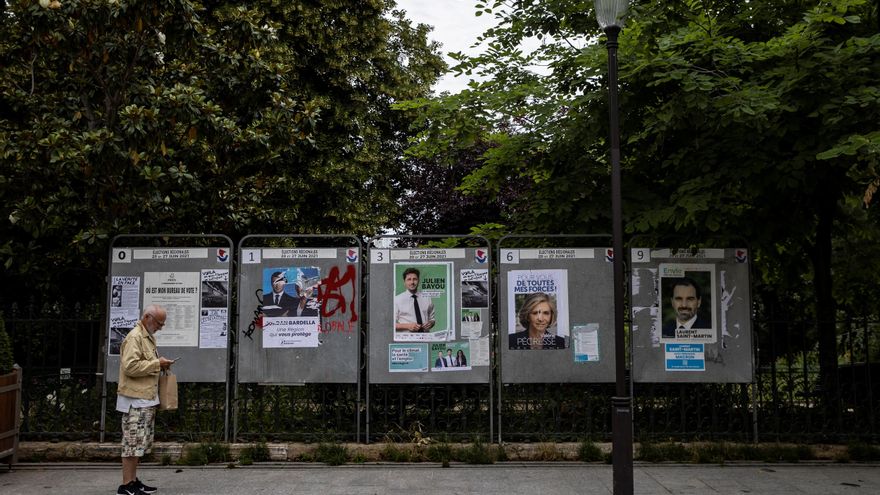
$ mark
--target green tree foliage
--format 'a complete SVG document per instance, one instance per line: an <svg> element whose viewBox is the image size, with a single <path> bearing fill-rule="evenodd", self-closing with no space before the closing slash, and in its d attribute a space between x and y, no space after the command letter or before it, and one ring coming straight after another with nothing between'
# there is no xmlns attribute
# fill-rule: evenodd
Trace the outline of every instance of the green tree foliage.
<svg viewBox="0 0 880 495"><path fill-rule="evenodd" d="M21 0L8 2L0 29L0 258L8 276L32 276L27 283L50 281L33 275L78 266L103 272L108 238L119 233L224 233L236 237L250 233L373 232L389 222L397 210L398 160L404 147L410 116L390 109L393 102L424 96L443 68L436 45L427 41L428 27L412 25L385 0L298 2L234 2L89 0L40 3Z"/></svg>
<svg viewBox="0 0 880 495"><path fill-rule="evenodd" d="M813 332L826 378L832 383L837 358L834 322L839 302L876 300L877 212L860 210L859 204L876 180L880 138L880 20L876 3L860 0L742 2L729 0L635 1L620 39L621 104L625 220L627 233L684 236L678 243L700 242L711 237L748 240L758 270L757 295L762 307L776 306L781 319L807 315L818 323ZM489 77L461 94L410 104L423 110L424 131L412 151L423 156L454 147L468 147L476 134L492 143L481 166L464 179L462 188L497 190L510 179L529 179L527 206L505 220L516 230L581 233L608 231L610 210L607 137L606 57L590 1L548 0L521 2L493 2L477 5L483 15L495 15L499 25L484 34L482 56L460 57L456 71ZM517 46L528 37L540 37L544 42L533 54L523 54ZM546 67L544 74L531 69L537 65ZM851 251L865 255L852 260Z"/></svg>

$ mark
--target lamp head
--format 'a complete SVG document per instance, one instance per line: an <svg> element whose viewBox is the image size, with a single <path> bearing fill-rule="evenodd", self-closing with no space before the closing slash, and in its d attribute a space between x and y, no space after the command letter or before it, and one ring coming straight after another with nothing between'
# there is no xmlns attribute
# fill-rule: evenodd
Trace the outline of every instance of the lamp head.
<svg viewBox="0 0 880 495"><path fill-rule="evenodd" d="M594 0L596 15L599 25L603 30L609 27L623 27L623 18L628 8L629 0Z"/></svg>

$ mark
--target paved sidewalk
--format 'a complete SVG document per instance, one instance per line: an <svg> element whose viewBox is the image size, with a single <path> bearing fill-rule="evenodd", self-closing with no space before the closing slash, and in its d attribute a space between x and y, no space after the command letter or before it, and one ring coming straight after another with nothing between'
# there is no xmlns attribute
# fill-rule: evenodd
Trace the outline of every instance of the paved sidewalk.
<svg viewBox="0 0 880 495"><path fill-rule="evenodd" d="M265 465L230 468L214 466L200 468L144 466L139 470L140 479L160 487L158 495L185 494L189 495L240 494L313 494L318 495L381 494L431 495L482 494L496 495L537 494L611 494L612 468L607 465L568 463L501 463L489 466L454 465L447 469L435 464L382 464L329 466L281 463ZM761 495L820 494L872 495L880 493L880 469L873 465L807 464L785 465L676 465L638 464L634 470L635 494L757 494ZM7 495L31 495L51 493L86 495L109 495L114 493L121 477L119 464L39 464L19 465L10 472L0 468L0 493Z"/></svg>

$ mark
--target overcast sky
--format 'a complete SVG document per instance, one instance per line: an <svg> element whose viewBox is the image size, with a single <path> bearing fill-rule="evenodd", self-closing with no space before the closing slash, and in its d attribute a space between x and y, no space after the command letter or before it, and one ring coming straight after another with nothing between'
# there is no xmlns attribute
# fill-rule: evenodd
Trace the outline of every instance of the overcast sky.
<svg viewBox="0 0 880 495"><path fill-rule="evenodd" d="M452 65L453 61L445 55L450 52L462 52L475 55L479 51L468 48L475 42L476 38L488 28L494 26L494 19L492 15L475 16L476 11L474 7L476 0L396 0L399 8L407 11L407 17L416 23L423 23L433 26L434 30L429 34L429 38L442 44L441 51L448 64ZM435 92L449 91L455 93L465 89L470 76L462 76L454 79L452 75L445 75L434 88Z"/></svg>

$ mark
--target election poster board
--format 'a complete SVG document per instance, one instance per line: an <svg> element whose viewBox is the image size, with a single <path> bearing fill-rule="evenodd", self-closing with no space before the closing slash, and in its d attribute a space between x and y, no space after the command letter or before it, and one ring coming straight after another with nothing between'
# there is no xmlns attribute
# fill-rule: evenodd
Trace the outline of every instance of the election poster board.
<svg viewBox="0 0 880 495"><path fill-rule="evenodd" d="M263 236L254 235L243 238L239 248L239 311L237 355L239 383L284 384L327 383L357 383L359 369L361 250L359 242L355 237ZM272 247L272 242L297 245L294 247Z"/></svg>
<svg viewBox="0 0 880 495"><path fill-rule="evenodd" d="M231 321L231 288L230 284L232 249L231 241L224 236L194 236L180 237L207 238L220 242L227 241L228 245L215 244L209 247L175 246L156 247L150 246L121 246L126 241L137 240L141 242L151 236L119 236L112 242L108 282L107 336L105 341L106 377L107 382L117 382L119 378L119 362L122 341L135 326L148 305L160 305L167 311L165 325L154 334L159 354L170 359L177 359L173 368L180 382L225 382L227 378L228 345Z"/></svg>
<svg viewBox="0 0 880 495"><path fill-rule="evenodd" d="M559 247L523 248L509 247L528 240L518 236L509 236L501 240L499 252L499 329L498 348L502 383L586 383L614 381L613 293L613 272L611 250L604 247Z"/></svg>
<svg viewBox="0 0 880 495"><path fill-rule="evenodd" d="M369 252L370 272L368 294L369 309L368 378L370 384L425 383L488 383L490 375L490 345L491 315L490 257L488 247L436 248L373 248Z"/></svg>
<svg viewBox="0 0 880 495"><path fill-rule="evenodd" d="M726 383L750 383L753 379L753 342L752 338L749 251L743 248L701 249L631 248L630 294L632 317L632 375L635 382Z"/></svg>

